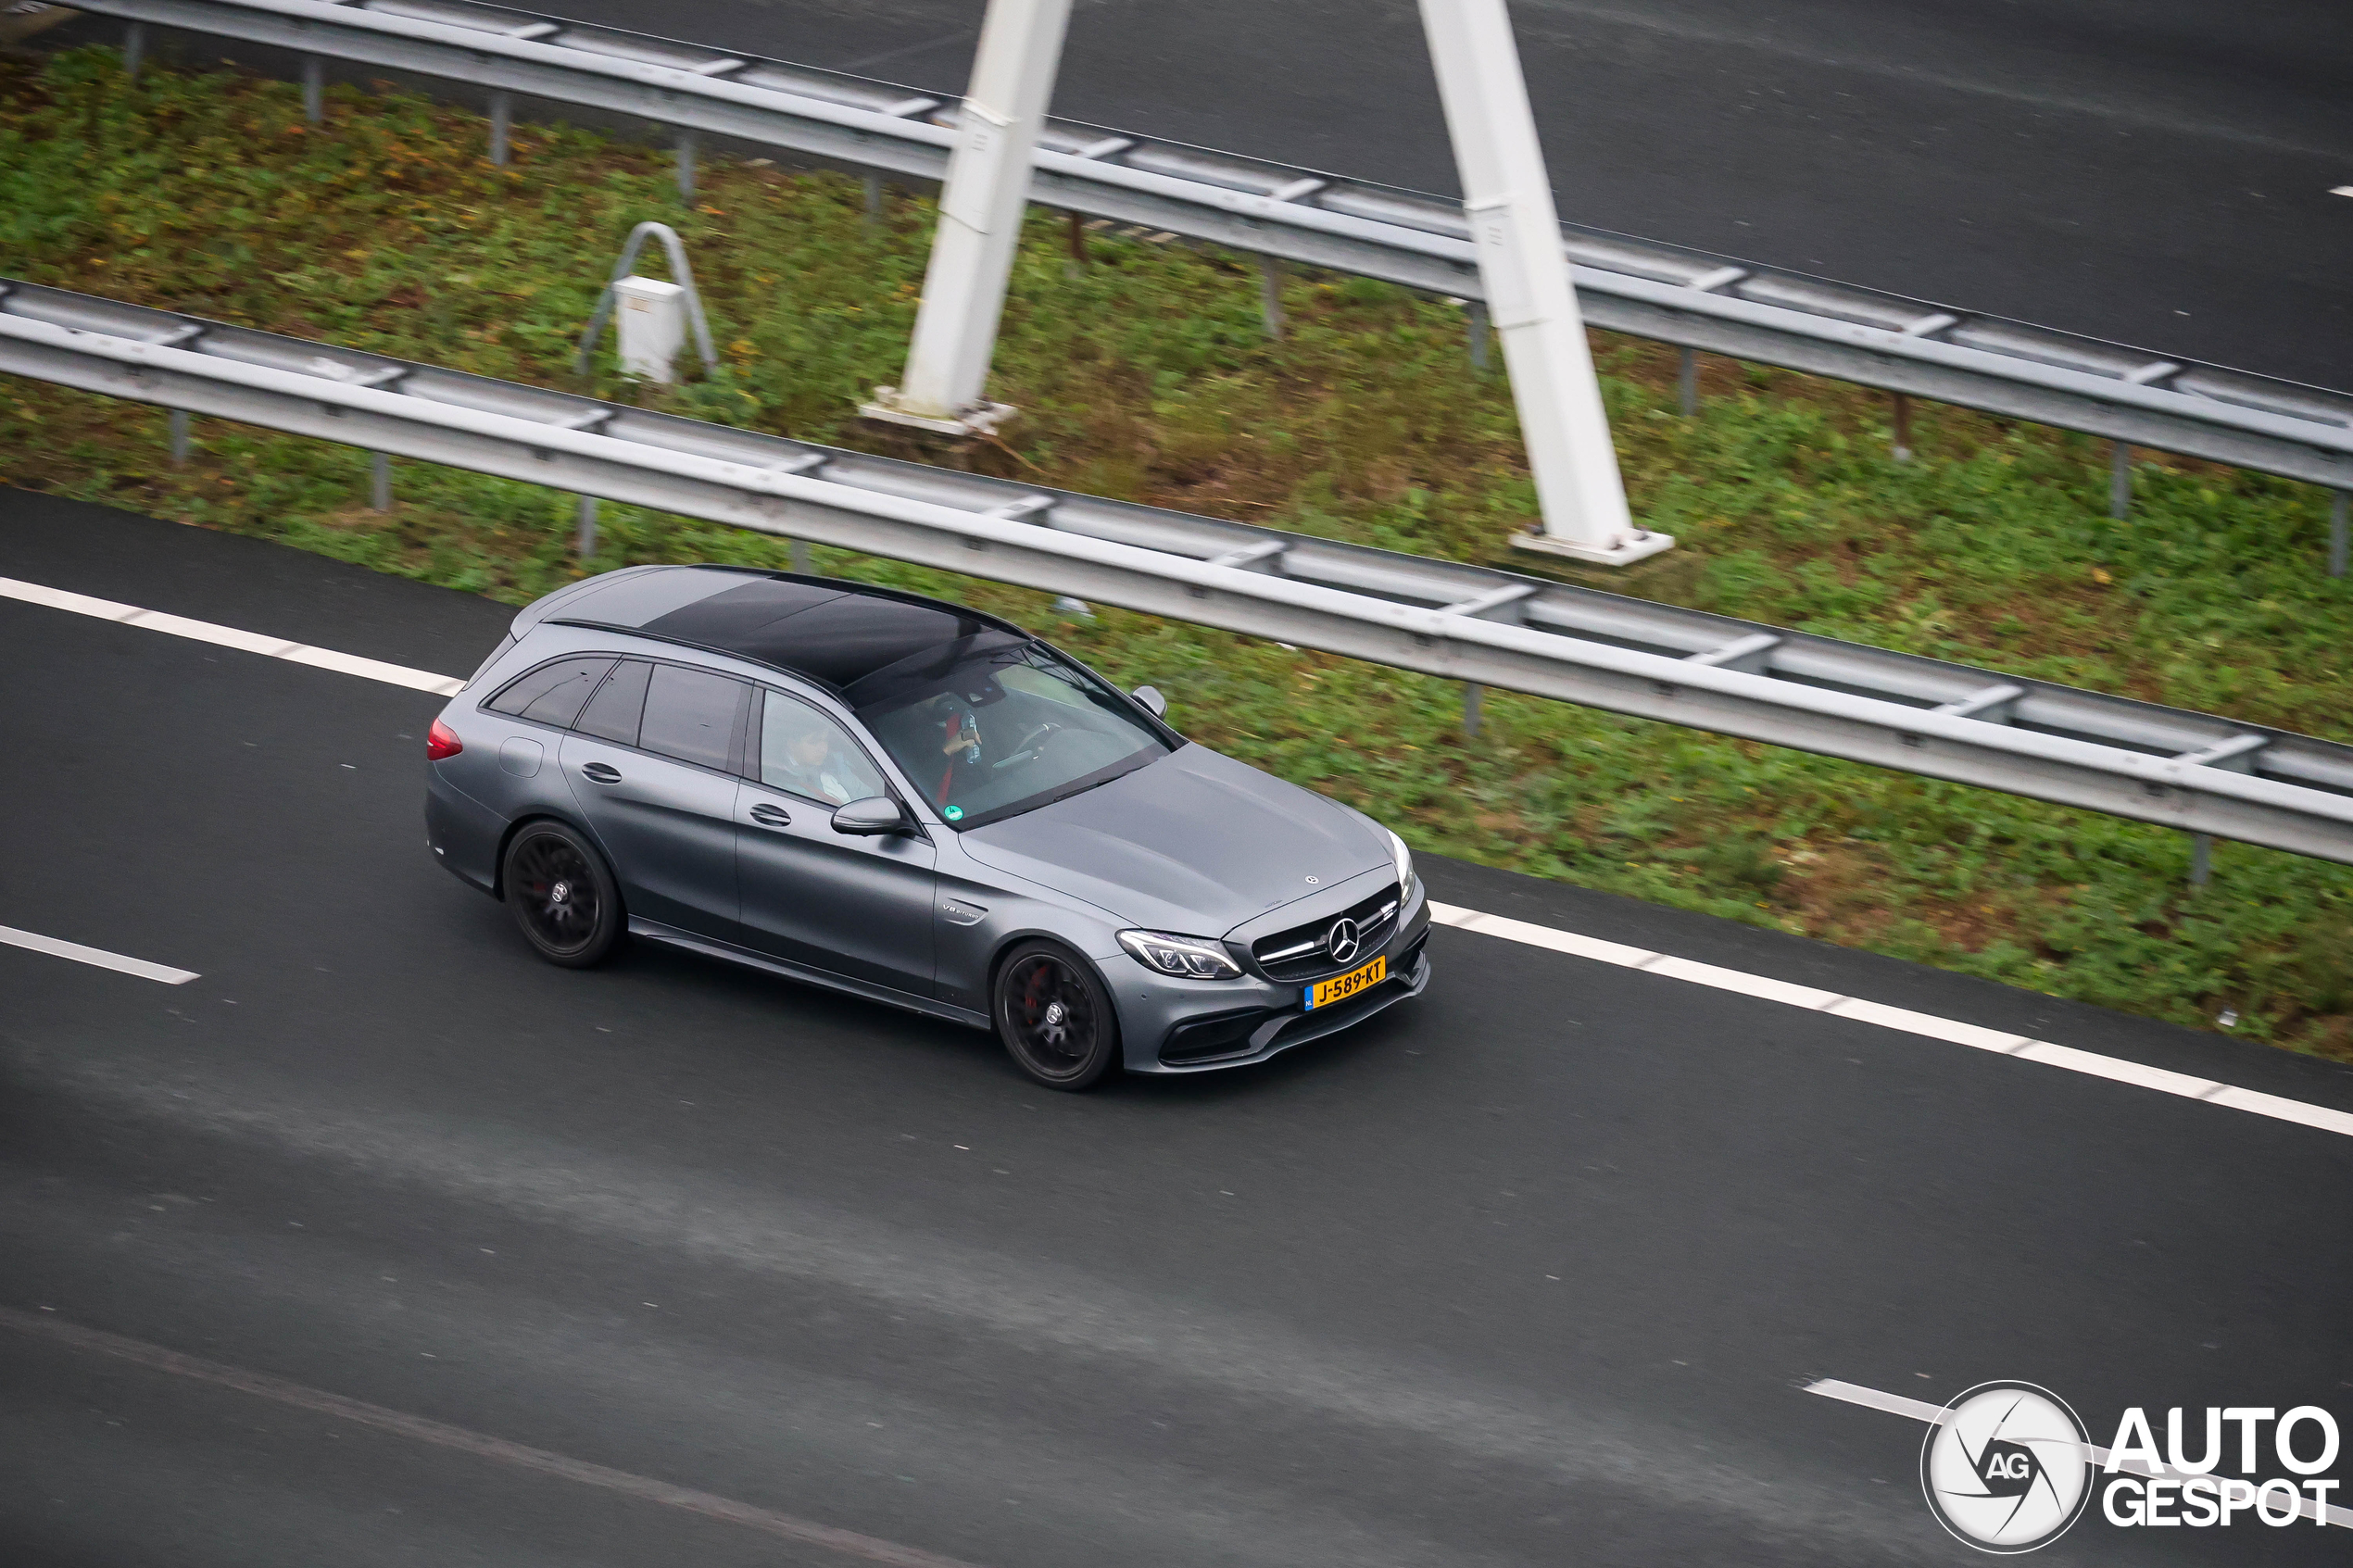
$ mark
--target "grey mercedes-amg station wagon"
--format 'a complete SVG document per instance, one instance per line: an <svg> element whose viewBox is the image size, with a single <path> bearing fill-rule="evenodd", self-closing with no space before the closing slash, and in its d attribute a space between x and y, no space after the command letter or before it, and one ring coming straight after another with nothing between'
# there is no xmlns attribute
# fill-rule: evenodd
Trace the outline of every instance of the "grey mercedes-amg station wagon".
<svg viewBox="0 0 2353 1568"><path fill-rule="evenodd" d="M432 852L454 873L508 903L525 938L550 962L581 968L601 960L625 932L996 1032L1018 1064L1042 1085L1077 1090L1113 1072L1186 1073L1252 1063L1365 1018L1428 985L1426 899L1403 841L1358 812L1187 741L1164 723L1157 692L1126 693L1015 626L960 607L845 582L711 566L630 568L587 580L537 601L430 730L426 814Z"/></svg>

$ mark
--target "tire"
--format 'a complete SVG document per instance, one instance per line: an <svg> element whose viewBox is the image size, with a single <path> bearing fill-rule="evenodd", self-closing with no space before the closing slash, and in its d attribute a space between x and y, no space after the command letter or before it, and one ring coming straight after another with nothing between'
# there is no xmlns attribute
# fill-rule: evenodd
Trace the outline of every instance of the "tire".
<svg viewBox="0 0 2353 1568"><path fill-rule="evenodd" d="M1058 944L1036 940L1017 946L999 967L992 987L992 1014L999 1036L1017 1065L1036 1082L1050 1088L1076 1092L1093 1087L1119 1066L1120 1047L1117 1020L1109 993L1091 964Z"/></svg>
<svg viewBox="0 0 2353 1568"><path fill-rule="evenodd" d="M626 919L618 887L600 853L579 834L558 821L536 821L523 826L509 842L502 863L501 889L521 933L545 960L567 968L591 968L608 957L625 930Z"/></svg>

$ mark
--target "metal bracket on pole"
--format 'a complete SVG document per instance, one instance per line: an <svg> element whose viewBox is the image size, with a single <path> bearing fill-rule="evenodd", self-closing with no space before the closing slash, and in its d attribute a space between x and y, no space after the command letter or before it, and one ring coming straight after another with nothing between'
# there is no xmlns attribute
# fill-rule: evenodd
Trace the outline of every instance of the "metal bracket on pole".
<svg viewBox="0 0 2353 1568"><path fill-rule="evenodd" d="M681 240L668 225L650 221L639 223L633 230L600 296L583 337L575 367L582 375L589 372L593 352L615 305L615 285L629 275L647 238L659 237L667 254L674 281L681 287L698 352L708 373L717 370L716 357L707 320Z"/></svg>
<svg viewBox="0 0 2353 1568"><path fill-rule="evenodd" d="M1560 228L1504 0L1422 0L1419 6L1460 177L1482 289L1503 347L1543 522L1542 533L1516 535L1514 546L1589 564L1624 565L1671 547L1673 537L1642 529L1631 519L1560 235Z"/></svg>
<svg viewBox="0 0 2353 1568"><path fill-rule="evenodd" d="M1015 411L983 398L1000 319L1027 203L1034 151L1056 75L1072 0L990 0L939 201L939 215L903 383L876 388L875 399L860 408L866 417L946 434L988 433Z"/></svg>

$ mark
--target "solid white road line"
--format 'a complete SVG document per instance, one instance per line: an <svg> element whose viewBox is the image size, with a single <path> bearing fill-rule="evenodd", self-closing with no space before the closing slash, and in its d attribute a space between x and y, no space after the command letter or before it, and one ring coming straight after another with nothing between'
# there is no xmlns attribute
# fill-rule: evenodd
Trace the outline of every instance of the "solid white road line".
<svg viewBox="0 0 2353 1568"><path fill-rule="evenodd" d="M1934 1424L1945 1423L1949 1413L1946 1408L1904 1396L1880 1391L1833 1379L1823 1379L1806 1386L1803 1391ZM2200 1473L2177 1471L2163 1465L2153 1466L2134 1454L2117 1462L2117 1469L2150 1479L2181 1480ZM2333 1504L2320 1511L2309 1496L2302 1497L2297 1512L2303 1517L2340 1526L2353 1527L2353 1510ZM2111 1449L2089 1442L2084 1446L2091 1462L2104 1468L2111 1462Z"/></svg>
<svg viewBox="0 0 2353 1568"><path fill-rule="evenodd" d="M1429 904L1434 922L1602 962L2124 1083L2347 1135L2353 1135L2353 1114L1954 1021L1434 901ZM305 646L1 577L0 596L196 639L449 696L464 688L462 680ZM103 954L86 960L120 967L138 962Z"/></svg>
<svg viewBox="0 0 2353 1568"><path fill-rule="evenodd" d="M0 943L66 959L176 986L200 977L196 973L17 929L0 926Z"/></svg>
<svg viewBox="0 0 2353 1568"><path fill-rule="evenodd" d="M461 680L214 624L11 579L0 578L0 596L127 624L447 696L463 688Z"/></svg>
<svg viewBox="0 0 2353 1568"><path fill-rule="evenodd" d="M1431 901L1429 908L1435 923L1718 989L2234 1109L2345 1135L2353 1135L2353 1113L2309 1104L2108 1056L1586 936L1570 932Z"/></svg>

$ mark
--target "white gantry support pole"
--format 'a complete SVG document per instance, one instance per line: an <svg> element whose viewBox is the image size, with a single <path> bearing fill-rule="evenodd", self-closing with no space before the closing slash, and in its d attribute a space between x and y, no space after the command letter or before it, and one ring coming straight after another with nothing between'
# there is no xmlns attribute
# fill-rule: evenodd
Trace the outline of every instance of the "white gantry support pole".
<svg viewBox="0 0 2353 1568"><path fill-rule="evenodd" d="M1672 547L1673 537L1642 529L1631 521L1568 266L1505 0L1420 0L1420 8L1461 182L1489 313L1500 339L1537 491L1544 531L1515 537L1516 546L1589 563L1622 565Z"/></svg>
<svg viewBox="0 0 2353 1568"><path fill-rule="evenodd" d="M939 218L902 387L877 387L875 400L862 410L869 416L954 434L986 432L1013 410L983 399L996 333L1026 206L1034 150L1052 93L1072 0L989 0L962 121L939 198Z"/></svg>

